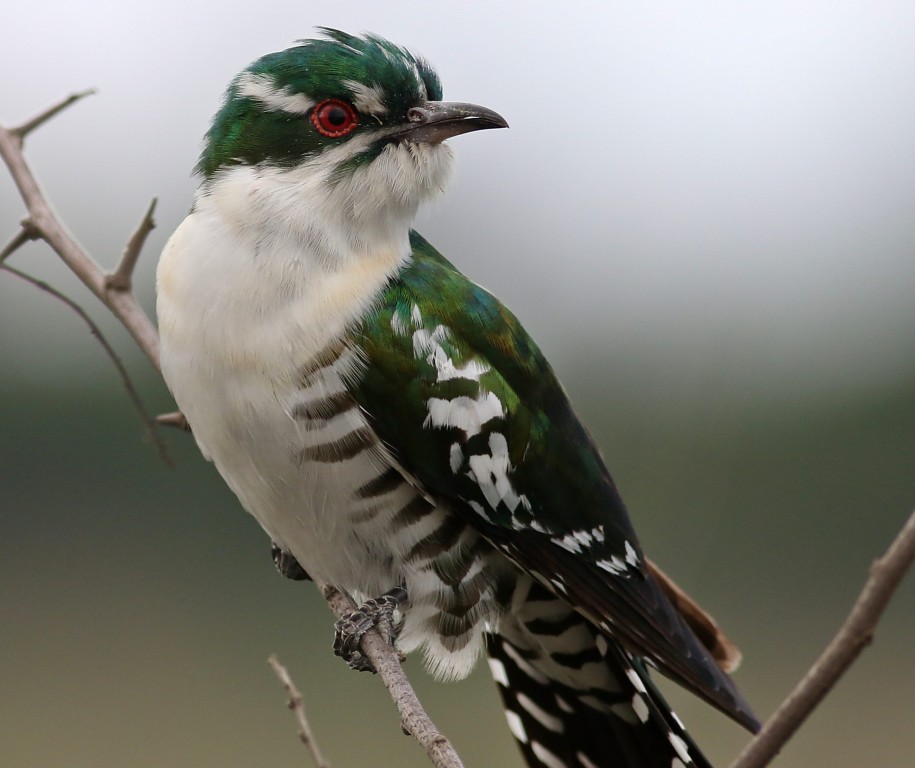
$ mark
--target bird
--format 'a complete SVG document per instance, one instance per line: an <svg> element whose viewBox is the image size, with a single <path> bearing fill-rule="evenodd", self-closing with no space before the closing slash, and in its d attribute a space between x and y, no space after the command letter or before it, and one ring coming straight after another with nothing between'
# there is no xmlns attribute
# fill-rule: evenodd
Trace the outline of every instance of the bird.
<svg viewBox="0 0 915 768"><path fill-rule="evenodd" d="M443 101L441 81L429 61L378 35L320 28L315 37L259 58L233 78L204 138L193 207L164 247L157 268L157 309L163 377L203 453L270 538L275 563L290 579L314 578L366 601L351 625L395 614L400 652L422 651L428 671L445 681L464 678L485 655L501 695L509 727L527 765L539 768L683 768L710 764L655 686L652 669L668 676L753 732L760 725L729 675L738 654L711 619L645 556L623 501L596 444L577 416L551 365L516 316L411 228L419 207L442 192L453 164L450 140L462 134L509 127L501 114L477 104ZM359 669L358 631L349 635L339 623L336 650Z"/></svg>

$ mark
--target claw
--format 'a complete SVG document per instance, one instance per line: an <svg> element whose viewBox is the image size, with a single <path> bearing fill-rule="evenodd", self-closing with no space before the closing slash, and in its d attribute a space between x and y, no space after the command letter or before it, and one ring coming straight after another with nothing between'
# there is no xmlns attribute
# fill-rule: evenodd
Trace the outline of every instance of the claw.
<svg viewBox="0 0 915 768"><path fill-rule="evenodd" d="M400 586L392 589L380 596L366 601L354 611L335 622L334 653L344 659L353 670L376 672L371 662L363 653L360 648L362 638L367 631L373 627L378 627L382 634L392 645L396 639L398 630L393 627L393 615L396 609L407 600L407 593L404 587Z"/></svg>
<svg viewBox="0 0 915 768"><path fill-rule="evenodd" d="M284 550L275 543L271 543L271 550L274 563L281 574L287 578L298 581L305 580L310 580L309 576L292 554Z"/></svg>

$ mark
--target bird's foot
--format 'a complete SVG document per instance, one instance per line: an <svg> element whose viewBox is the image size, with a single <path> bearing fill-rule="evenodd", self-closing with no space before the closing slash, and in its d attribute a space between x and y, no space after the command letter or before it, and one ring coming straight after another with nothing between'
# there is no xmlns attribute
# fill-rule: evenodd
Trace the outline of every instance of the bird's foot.
<svg viewBox="0 0 915 768"><path fill-rule="evenodd" d="M298 581L306 580L310 580L309 576L292 554L284 550L276 544L271 541L271 550L274 563L280 573L287 578Z"/></svg>
<svg viewBox="0 0 915 768"><path fill-rule="evenodd" d="M407 593L404 587L398 586L378 597L367 600L354 611L335 622L334 653L344 659L353 670L375 672L374 666L361 650L360 646L363 635L373 627L377 627L385 639L393 645L400 628L394 628L393 615L396 609L406 601Z"/></svg>

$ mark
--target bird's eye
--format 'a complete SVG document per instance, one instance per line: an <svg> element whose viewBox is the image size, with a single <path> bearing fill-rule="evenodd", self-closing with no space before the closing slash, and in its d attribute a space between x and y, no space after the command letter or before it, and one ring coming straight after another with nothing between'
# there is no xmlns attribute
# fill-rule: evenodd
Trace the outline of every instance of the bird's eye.
<svg viewBox="0 0 915 768"><path fill-rule="evenodd" d="M351 105L341 100L335 99L327 99L318 103L314 108L311 114L311 119L318 132L325 136L336 138L344 136L352 132L358 126L358 116Z"/></svg>

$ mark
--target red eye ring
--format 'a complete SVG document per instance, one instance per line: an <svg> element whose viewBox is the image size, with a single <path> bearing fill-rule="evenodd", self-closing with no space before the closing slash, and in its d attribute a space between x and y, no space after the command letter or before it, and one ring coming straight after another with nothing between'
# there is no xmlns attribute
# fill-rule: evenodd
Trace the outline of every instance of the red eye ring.
<svg viewBox="0 0 915 768"><path fill-rule="evenodd" d="M318 132L327 137L338 138L349 134L358 126L358 116L352 106L346 102L338 99L330 98L317 103L311 112L311 120Z"/></svg>

